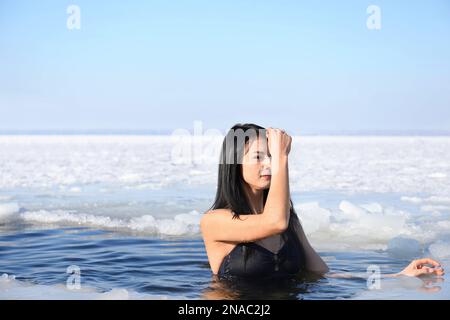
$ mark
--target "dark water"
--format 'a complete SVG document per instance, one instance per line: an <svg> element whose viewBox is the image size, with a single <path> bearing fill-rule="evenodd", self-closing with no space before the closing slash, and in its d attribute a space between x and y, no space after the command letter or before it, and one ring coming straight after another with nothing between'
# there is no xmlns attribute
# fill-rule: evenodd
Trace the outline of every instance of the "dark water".
<svg viewBox="0 0 450 320"><path fill-rule="evenodd" d="M307 274L300 275L296 278L287 281L247 283L240 282L218 281L211 273L203 243L200 238L150 238L82 227L73 228L41 229L22 227L13 229L3 226L0 230L0 274L15 275L17 280L46 285L65 284L68 278L67 267L71 265L79 266L81 273L81 285L97 289L101 292L106 292L114 288L125 288L139 293L191 299L341 299L350 298L362 291L367 290L366 279L362 278L345 279L325 278L316 278ZM345 253L319 252L333 272L353 272L366 273L367 267L373 264L381 265L383 272L397 272L407 262L391 259L381 252L355 252Z"/></svg>

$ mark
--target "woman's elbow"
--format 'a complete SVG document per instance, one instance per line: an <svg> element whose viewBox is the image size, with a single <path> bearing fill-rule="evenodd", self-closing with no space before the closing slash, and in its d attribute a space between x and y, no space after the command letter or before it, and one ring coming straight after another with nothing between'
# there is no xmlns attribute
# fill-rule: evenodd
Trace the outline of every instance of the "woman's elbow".
<svg viewBox="0 0 450 320"><path fill-rule="evenodd" d="M288 222L284 219L280 220L278 220L278 221L274 223L275 232L278 234L280 234L284 232L288 229Z"/></svg>

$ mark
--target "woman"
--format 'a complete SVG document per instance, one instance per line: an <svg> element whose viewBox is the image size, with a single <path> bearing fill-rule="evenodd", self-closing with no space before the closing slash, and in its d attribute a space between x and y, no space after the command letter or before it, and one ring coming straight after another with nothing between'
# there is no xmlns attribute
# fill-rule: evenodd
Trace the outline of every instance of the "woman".
<svg viewBox="0 0 450 320"><path fill-rule="evenodd" d="M288 170L288 157L291 147L292 138L281 129L268 128L267 130L255 124L235 124L225 137L220 158L217 192L213 206L202 218L200 225L211 269L214 275L221 277L235 276L247 279L258 278L287 277L295 275L302 271L333 277L347 277L351 275L331 274L326 264L311 246L303 230L290 198ZM398 273L384 276L417 276L425 274L443 275L444 271L437 262L431 259L413 260L405 269Z"/></svg>

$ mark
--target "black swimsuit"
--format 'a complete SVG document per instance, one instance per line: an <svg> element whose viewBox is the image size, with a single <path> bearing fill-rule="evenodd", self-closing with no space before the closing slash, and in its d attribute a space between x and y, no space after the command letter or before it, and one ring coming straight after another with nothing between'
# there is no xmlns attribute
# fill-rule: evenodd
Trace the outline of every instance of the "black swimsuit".
<svg viewBox="0 0 450 320"><path fill-rule="evenodd" d="M304 261L303 251L297 240L288 236L287 230L285 233L287 239L280 250L276 254L260 245L253 242L237 244L235 248L224 258L220 266L218 274L221 277L226 277L233 276L249 278L282 277L294 275L301 271ZM247 250L247 260L244 259Z"/></svg>

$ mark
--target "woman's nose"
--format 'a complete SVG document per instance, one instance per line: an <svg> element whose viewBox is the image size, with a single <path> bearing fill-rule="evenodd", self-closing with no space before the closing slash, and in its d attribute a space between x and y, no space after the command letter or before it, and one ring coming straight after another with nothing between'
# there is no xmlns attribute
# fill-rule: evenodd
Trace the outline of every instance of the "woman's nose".
<svg viewBox="0 0 450 320"><path fill-rule="evenodd" d="M264 164L270 167L271 159L267 154L264 158L263 163Z"/></svg>

